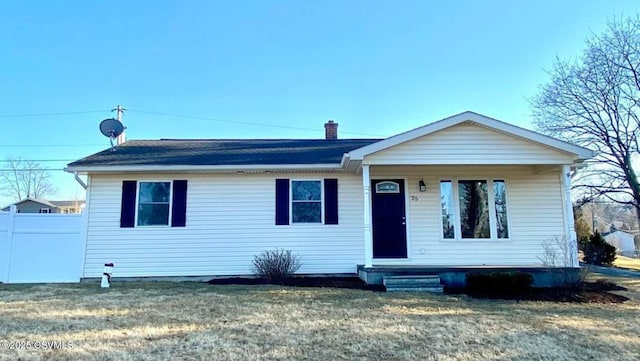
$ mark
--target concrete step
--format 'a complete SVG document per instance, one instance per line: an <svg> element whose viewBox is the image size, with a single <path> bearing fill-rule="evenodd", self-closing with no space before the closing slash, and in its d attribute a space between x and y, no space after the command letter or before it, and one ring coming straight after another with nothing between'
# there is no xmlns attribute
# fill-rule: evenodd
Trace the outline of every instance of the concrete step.
<svg viewBox="0 0 640 361"><path fill-rule="evenodd" d="M436 275L419 275L417 276L389 276L383 278L383 283L387 290L388 291L417 291L441 293L443 292L443 287L440 282L440 277Z"/></svg>
<svg viewBox="0 0 640 361"><path fill-rule="evenodd" d="M424 286L428 287L441 285L439 275L412 275L410 276L389 276L383 277L383 284L386 286L415 286L413 287Z"/></svg>
<svg viewBox="0 0 640 361"><path fill-rule="evenodd" d="M444 287L441 286L437 287L395 287L387 288L386 291L389 292L421 292L440 293L444 293L443 288Z"/></svg>

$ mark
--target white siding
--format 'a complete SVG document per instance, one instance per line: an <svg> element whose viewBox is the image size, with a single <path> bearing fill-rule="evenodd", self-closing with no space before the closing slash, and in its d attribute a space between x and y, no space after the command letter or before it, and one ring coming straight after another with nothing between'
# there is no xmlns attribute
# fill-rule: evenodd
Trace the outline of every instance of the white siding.
<svg viewBox="0 0 640 361"><path fill-rule="evenodd" d="M504 134L479 126L467 123L463 123L375 153L364 157L363 163L372 165L393 164L405 165L422 164L436 165L441 164L507 164L511 165L524 164L570 164L574 161L570 154L512 136Z"/></svg>
<svg viewBox="0 0 640 361"><path fill-rule="evenodd" d="M237 275L249 274L253 256L266 249L284 248L300 254L303 265L299 273L354 273L356 265L362 263L364 258L361 179L357 176L340 174L214 175L157 174L116 176L92 175L91 182L88 229L84 277L100 277L105 262L115 262L114 277L135 276ZM161 180L188 179L187 206L187 226L183 228L157 227L119 228L122 179L135 180ZM275 178L307 179L339 178L339 225L297 225L275 226Z"/></svg>
<svg viewBox="0 0 640 361"><path fill-rule="evenodd" d="M541 265L542 242L555 237L562 237L564 233L564 224L561 199L560 170L546 173L536 173L533 167L521 166L475 166L467 167L443 166L397 167L371 166L371 177L407 177L409 194L408 207L408 223L409 260L403 263L426 265L448 265L455 266L478 265ZM507 183L510 240L443 240L441 232L440 179L504 179ZM427 192L419 192L418 183L422 178L426 184ZM374 260L374 264L388 264L393 262L382 260ZM417 200L411 200L411 196L417 197Z"/></svg>
<svg viewBox="0 0 640 361"><path fill-rule="evenodd" d="M92 175L89 203L89 217L84 277L100 277L104 262L115 262L114 277L139 276L235 275L249 274L253 256L266 249L285 248L301 255L303 263L300 273L354 273L356 265L364 263L364 254L361 176L348 174L208 175L164 174L151 177L147 175L114 176ZM541 265L542 241L564 235L560 180L560 170L540 173L530 166L431 166L409 167L371 166L371 177L406 177L408 182L408 198L418 197L407 201L409 260L394 262L400 264L465 266L470 265ZM507 182L510 240L443 240L441 234L439 190L440 179L503 179ZM122 179L153 180L188 179L187 227L119 228ZM301 225L275 226L275 178L306 179L339 177L339 225ZM424 179L428 192L418 192L418 181ZM389 264L389 261L374 260L374 264Z"/></svg>

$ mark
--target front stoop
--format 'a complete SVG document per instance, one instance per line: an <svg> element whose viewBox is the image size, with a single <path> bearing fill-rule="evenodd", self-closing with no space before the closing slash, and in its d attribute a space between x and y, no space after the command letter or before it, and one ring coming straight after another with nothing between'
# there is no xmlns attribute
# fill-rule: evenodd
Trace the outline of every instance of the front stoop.
<svg viewBox="0 0 640 361"><path fill-rule="evenodd" d="M439 275L406 275L404 276L389 276L383 277L383 284L386 288L388 292L399 291L414 291L438 293L443 293L443 288Z"/></svg>

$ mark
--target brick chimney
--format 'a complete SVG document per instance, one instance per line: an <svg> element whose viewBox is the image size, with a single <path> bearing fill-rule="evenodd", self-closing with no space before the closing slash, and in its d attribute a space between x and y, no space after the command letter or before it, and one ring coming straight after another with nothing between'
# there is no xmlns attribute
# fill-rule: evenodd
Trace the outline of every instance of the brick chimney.
<svg viewBox="0 0 640 361"><path fill-rule="evenodd" d="M336 123L332 120L328 120L328 122L324 124L325 130L325 139L328 140L334 140L338 139L338 134L337 130L338 126L338 123Z"/></svg>

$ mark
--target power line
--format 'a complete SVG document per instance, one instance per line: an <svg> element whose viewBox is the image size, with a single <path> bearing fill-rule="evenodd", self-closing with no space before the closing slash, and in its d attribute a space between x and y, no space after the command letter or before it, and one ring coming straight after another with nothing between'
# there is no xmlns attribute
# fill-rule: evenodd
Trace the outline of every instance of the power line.
<svg viewBox="0 0 640 361"><path fill-rule="evenodd" d="M257 126L271 128L277 128L297 130L312 131L316 132L319 129L313 128L291 126L280 124L271 124L252 121L245 121L225 119L210 117L187 115L150 111L129 109L130 112L136 112L142 114L156 115L170 117L187 119L204 120L234 124ZM42 113L5 114L0 114L0 118L7 118L40 117L99 113L105 113L109 110L90 110L88 111L54 112ZM53 145L43 144L34 144L30 145L0 145L0 147L69 147L92 146L102 146L95 144L89 144L77 145L69 144ZM379 134L358 132L342 131L343 134L349 134L380 137L385 137Z"/></svg>
<svg viewBox="0 0 640 361"><path fill-rule="evenodd" d="M12 161L16 162L14 163L31 162L64 162L78 160L76 159L16 159ZM2 162L1 160L0 163Z"/></svg>
<svg viewBox="0 0 640 361"><path fill-rule="evenodd" d="M40 171L64 171L64 168L60 168L50 169L49 168L45 169L14 169L7 168L3 169L0 169L0 172L21 172Z"/></svg>
<svg viewBox="0 0 640 361"><path fill-rule="evenodd" d="M82 147L105 146L105 144L0 144L0 147L8 148L11 147Z"/></svg>
<svg viewBox="0 0 640 361"><path fill-rule="evenodd" d="M14 114L10 114L0 115L0 118L10 118L33 117L53 116L66 115L84 114L97 113L104 113L109 111L107 110L93 110L91 111L84 111L64 112L60 112L40 113L36 113Z"/></svg>
<svg viewBox="0 0 640 361"><path fill-rule="evenodd" d="M201 120L205 120L235 124L249 125L267 127L276 128L280 128L297 130L314 131L319 131L315 128L308 128L274 124L267 124L255 122L246 121L242 121L223 119L207 117L186 115L173 114L169 113L155 112L139 110L135 110L129 109L129 112L135 112L143 114L157 115L164 116L180 118ZM371 136L375 136L377 137L382 135L368 133L354 132L344 131L341 133L350 134L362 135Z"/></svg>

